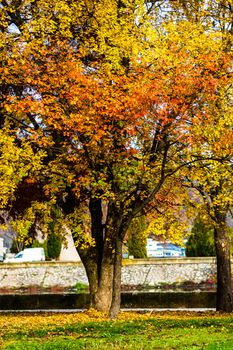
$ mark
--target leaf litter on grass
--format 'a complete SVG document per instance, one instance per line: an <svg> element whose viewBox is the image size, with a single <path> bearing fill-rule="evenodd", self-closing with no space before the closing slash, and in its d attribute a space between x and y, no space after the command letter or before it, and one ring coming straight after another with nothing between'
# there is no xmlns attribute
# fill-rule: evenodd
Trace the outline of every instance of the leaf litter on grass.
<svg viewBox="0 0 233 350"><path fill-rule="evenodd" d="M28 313L0 315L0 324L2 349L11 350L28 350L22 344L31 344L30 350L37 350L62 349L66 350L75 349L124 349L133 350L168 349L222 349L223 339L221 334L225 337L225 341L233 341L233 316L212 312L203 313L189 312L166 312L160 313L146 312L121 312L117 320L109 320L105 314L97 312L94 310L90 310L80 313L65 313L57 314L53 313L27 314Z"/></svg>

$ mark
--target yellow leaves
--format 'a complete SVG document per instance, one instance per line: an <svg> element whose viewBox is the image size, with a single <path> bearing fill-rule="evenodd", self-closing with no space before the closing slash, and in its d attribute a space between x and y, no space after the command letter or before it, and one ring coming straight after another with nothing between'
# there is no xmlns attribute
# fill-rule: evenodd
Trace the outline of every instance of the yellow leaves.
<svg viewBox="0 0 233 350"><path fill-rule="evenodd" d="M83 205L82 209L75 209L73 213L68 215L66 218L65 222L67 225L71 230L73 238L74 238L75 246L80 249L83 250L90 248L90 247L95 245L95 241L91 236L90 228L91 226L90 221L91 219L89 214L87 210L84 205Z"/></svg>
<svg viewBox="0 0 233 350"><path fill-rule="evenodd" d="M94 17L89 16L88 20L90 24L93 33L95 33L95 40L92 35L86 39L85 46L103 56L104 58L98 68L101 68L104 74L109 74L109 72L114 71L123 72L125 67L122 66L122 61L123 57L127 58L131 56L133 51L136 56L139 51L139 43L134 32L135 26L135 16L134 12L138 6L132 1L128 1L126 7L114 1L101 0L97 2L86 2L86 13L95 13Z"/></svg>
<svg viewBox="0 0 233 350"><path fill-rule="evenodd" d="M31 225L32 227L33 221L31 217L31 220L28 220L24 218L23 219L19 219L15 221L11 221L11 226L15 233L16 231L17 235L16 239L17 243L22 243L26 246L31 244L32 242L32 237L29 236L29 232Z"/></svg>
<svg viewBox="0 0 233 350"><path fill-rule="evenodd" d="M217 220L216 216L219 213L226 213L233 203L233 191L232 170L230 161L226 159L224 161L220 161L216 160L207 160L193 166L190 170L188 176L192 184L193 189L190 195L190 200L193 206L207 218L213 226L216 225ZM218 153L216 153L216 157L218 157ZM220 152L219 156L221 156Z"/></svg>
<svg viewBox="0 0 233 350"><path fill-rule="evenodd" d="M45 154L45 153L41 151L36 154L35 155L29 143L22 140L20 147L16 145L15 141L14 136L9 133L6 129L1 129L0 132L0 185L1 189L0 194L0 208L2 209L7 204L9 200L13 198L14 192L18 185L22 180L22 179L30 174L35 174L40 171L42 166L41 161Z"/></svg>
<svg viewBox="0 0 233 350"><path fill-rule="evenodd" d="M90 324L90 322L111 322L113 325L117 322L144 320L154 319L163 320L180 320L191 319L195 316L196 319L223 319L227 317L225 313L207 312L189 312L185 311L147 312L119 312L118 320L113 321L108 318L106 314L92 309L83 312L69 313L38 313L33 314L29 313L11 314L1 314L0 319L1 334L4 335L9 332L10 334L19 332L23 329L25 334L37 330L47 330L50 336L54 335L53 332L56 326L60 328L64 327L66 330L66 326L73 326L76 324L85 323Z"/></svg>
<svg viewBox="0 0 233 350"><path fill-rule="evenodd" d="M169 149L167 158L166 175L171 174L184 159L192 161L191 153L202 155L209 150L226 155L232 147L231 131L223 132L232 125L232 107L230 103L232 95L230 77L225 73L230 66L231 56L224 52L224 41L221 32L216 29L206 31L202 25L193 21L177 21L172 19L155 23L156 18L155 11L151 17L145 15L145 5L143 0L116 1L112 0L90 1L44 0L32 1L22 1L21 11L28 20L21 28L19 38L12 42L10 54L4 50L6 64L1 70L1 81L7 85L24 86L22 96L14 93L5 98L3 106L8 114L31 126L30 113L36 116L40 126L29 136L38 147L51 148L51 155L57 159L50 162L43 174L47 182L44 189L52 204L66 192L66 186L71 186L78 198L83 188L85 194L90 191L95 194L100 193L102 198L113 199L129 207L136 198L135 191L138 184L147 190L139 192L141 201L153 190L162 173L163 158L166 141ZM14 161L9 163L4 149L0 169L3 174L1 199L4 206L22 178L33 170L40 171L40 156L34 154L26 142L19 151L12 140L8 145L3 139ZM159 217L153 229L167 234L166 222ZM181 235L182 227L170 219L170 234ZM78 238L87 233L81 222L76 227ZM154 161L150 162L153 142L156 146ZM201 170L194 177L195 182L203 174ZM219 184L217 175L212 184ZM16 11L12 0L11 9ZM7 42L5 35L0 41ZM93 244L87 240L83 244Z"/></svg>
<svg viewBox="0 0 233 350"><path fill-rule="evenodd" d="M158 237L163 240L168 240L174 243L182 244L184 238L187 234L187 223L183 222L180 218L176 216L175 211L173 212L175 213L169 213L169 215L166 213L162 215L158 215L150 221L149 225L146 230L147 235L152 234Z"/></svg>

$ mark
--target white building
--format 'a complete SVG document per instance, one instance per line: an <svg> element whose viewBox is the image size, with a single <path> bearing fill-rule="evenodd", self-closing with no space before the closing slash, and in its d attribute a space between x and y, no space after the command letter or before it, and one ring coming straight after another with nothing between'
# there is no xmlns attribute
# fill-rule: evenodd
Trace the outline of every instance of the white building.
<svg viewBox="0 0 233 350"><path fill-rule="evenodd" d="M146 248L148 257L158 257L162 258L163 257L180 257L185 256L185 249L180 247L176 245L175 244L157 241L151 238L148 238Z"/></svg>

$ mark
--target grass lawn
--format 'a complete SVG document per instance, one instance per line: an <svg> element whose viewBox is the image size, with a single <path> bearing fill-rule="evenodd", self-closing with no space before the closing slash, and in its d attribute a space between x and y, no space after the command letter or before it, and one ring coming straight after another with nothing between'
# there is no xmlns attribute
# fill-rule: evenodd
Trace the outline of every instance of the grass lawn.
<svg viewBox="0 0 233 350"><path fill-rule="evenodd" d="M227 315L210 312L206 313L182 312L147 313L139 313L125 312L120 314L118 319L113 321L108 320L104 315L93 310L90 310L84 313L65 313L59 314L51 313L25 314L0 314L0 348L3 350L60 350L99 349L125 349L129 350L150 349L172 349L177 350L182 349L189 350L193 349L218 350L224 349L233 350L233 314Z"/></svg>

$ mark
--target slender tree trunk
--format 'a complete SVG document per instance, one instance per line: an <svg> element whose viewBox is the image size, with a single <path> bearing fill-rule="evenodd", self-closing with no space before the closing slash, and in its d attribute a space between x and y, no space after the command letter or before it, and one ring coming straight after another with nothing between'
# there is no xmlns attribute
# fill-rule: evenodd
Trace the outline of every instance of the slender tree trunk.
<svg viewBox="0 0 233 350"><path fill-rule="evenodd" d="M217 292L216 311L231 312L233 311L233 300L231 280L231 264L230 247L230 243L229 230L225 222L225 217L224 219L218 215L218 219L219 224L215 228L214 232L217 261Z"/></svg>
<svg viewBox="0 0 233 350"><path fill-rule="evenodd" d="M95 288L95 292L92 301L92 307L93 307L100 311L108 312L110 307L112 295L112 279L113 273L112 252L112 248L109 240L104 240L104 232L102 220L102 200L99 198L90 198L89 208L91 216L92 237L94 238L95 242L96 258L98 279L97 288ZM92 283L91 278L88 282ZM92 287L90 287L91 292Z"/></svg>
<svg viewBox="0 0 233 350"><path fill-rule="evenodd" d="M116 318L120 310L121 300L121 278L122 258L122 243L121 239L118 237L116 238L115 247L114 265L113 280L113 288L112 301L110 310L109 314L110 318Z"/></svg>
<svg viewBox="0 0 233 350"><path fill-rule="evenodd" d="M103 255L103 251L104 239L103 235L102 210L102 202L100 198L91 198L89 204L89 208L91 216L91 227L92 237L93 237L95 241L96 251L97 262L98 280L100 277L101 271L101 267Z"/></svg>

